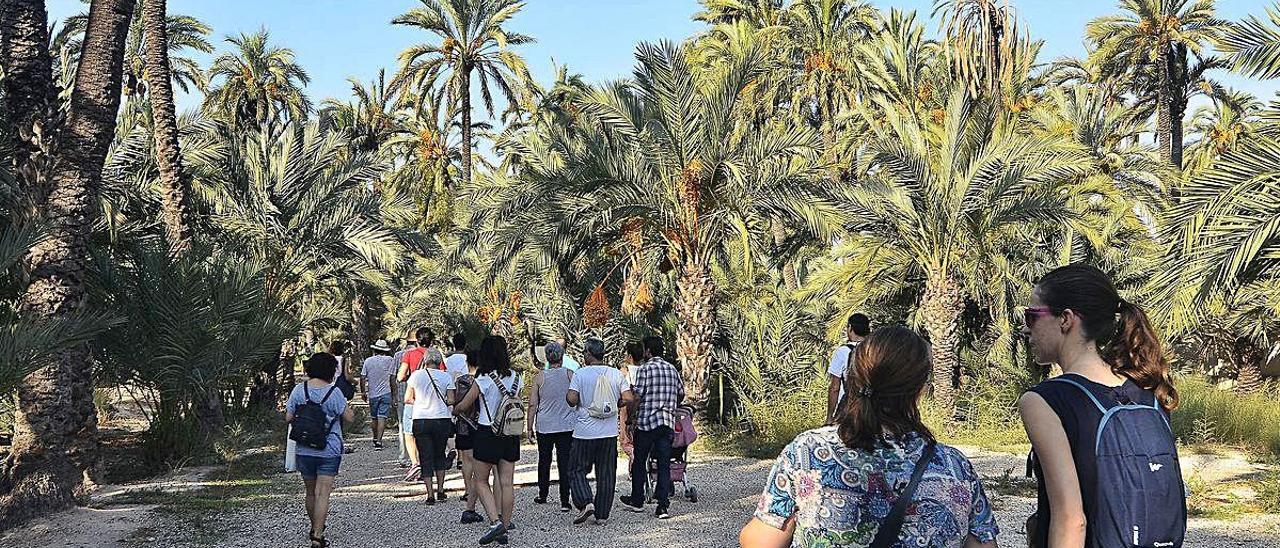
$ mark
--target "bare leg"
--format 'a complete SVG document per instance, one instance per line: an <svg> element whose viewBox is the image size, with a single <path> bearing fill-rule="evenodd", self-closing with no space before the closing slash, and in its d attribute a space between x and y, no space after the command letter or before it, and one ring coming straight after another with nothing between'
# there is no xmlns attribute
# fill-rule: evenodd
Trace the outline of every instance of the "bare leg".
<svg viewBox="0 0 1280 548"><path fill-rule="evenodd" d="M334 484L334 477L321 475L316 479L314 511L315 517L312 528L314 536L323 536L326 529L326 520L330 505L330 499Z"/></svg>
<svg viewBox="0 0 1280 548"><path fill-rule="evenodd" d="M308 480L304 478L305 490L306 488L305 504L306 510L310 525L311 535L315 537L316 527L315 511L316 493L316 485L317 481L313 479Z"/></svg>
<svg viewBox="0 0 1280 548"><path fill-rule="evenodd" d="M407 450L411 464L415 465L419 464L419 456L414 436L411 434L403 434L403 442Z"/></svg>
<svg viewBox="0 0 1280 548"><path fill-rule="evenodd" d="M445 489L444 487L445 483L446 471L442 470L435 471L437 494L441 495L445 495Z"/></svg>
<svg viewBox="0 0 1280 548"><path fill-rule="evenodd" d="M372 424L374 440L377 442L381 443L383 435L385 429L386 419L374 419Z"/></svg>
<svg viewBox="0 0 1280 548"><path fill-rule="evenodd" d="M513 512L514 500L514 478L515 462L500 461L498 467L498 481L501 485L501 504L503 523L505 527L509 527L511 522Z"/></svg>
<svg viewBox="0 0 1280 548"><path fill-rule="evenodd" d="M467 496L466 507L467 510L474 511L477 503L477 497L474 477L476 468L476 464L471 450L459 451L463 466L462 475L464 483L465 492Z"/></svg>
<svg viewBox="0 0 1280 548"><path fill-rule="evenodd" d="M480 461L475 461L475 485L477 494L481 504L491 522L500 521L500 516L495 498L495 495L490 485L490 475L493 470L493 465Z"/></svg>

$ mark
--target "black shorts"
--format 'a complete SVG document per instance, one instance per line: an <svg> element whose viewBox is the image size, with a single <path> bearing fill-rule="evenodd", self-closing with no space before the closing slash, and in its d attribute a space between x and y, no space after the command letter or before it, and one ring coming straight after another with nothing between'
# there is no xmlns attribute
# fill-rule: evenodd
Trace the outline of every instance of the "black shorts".
<svg viewBox="0 0 1280 548"><path fill-rule="evenodd" d="M473 433L469 433L465 434L460 432L455 436L455 446L458 451L474 450L474 437Z"/></svg>
<svg viewBox="0 0 1280 548"><path fill-rule="evenodd" d="M473 456L476 460L490 464L495 465L500 461L517 462L520 456L520 436L500 436L495 434L490 427L481 424L473 435L474 448Z"/></svg>
<svg viewBox="0 0 1280 548"><path fill-rule="evenodd" d="M438 471L448 470L449 466L445 454L446 444L452 429L451 419L414 419L413 428L414 441L417 448L422 474L426 475Z"/></svg>

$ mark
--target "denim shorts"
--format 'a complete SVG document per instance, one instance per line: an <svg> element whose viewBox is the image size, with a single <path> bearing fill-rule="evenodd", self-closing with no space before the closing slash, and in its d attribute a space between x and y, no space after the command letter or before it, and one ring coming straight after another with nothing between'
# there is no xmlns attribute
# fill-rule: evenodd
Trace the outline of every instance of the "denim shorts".
<svg viewBox="0 0 1280 548"><path fill-rule="evenodd" d="M391 409L391 394L383 394L369 399L369 408L371 417L375 419L384 419L389 416Z"/></svg>
<svg viewBox="0 0 1280 548"><path fill-rule="evenodd" d="M303 479L314 479L320 475L333 477L337 475L341 461L341 456L322 457L314 456L297 455L295 462L296 468Z"/></svg>
<svg viewBox="0 0 1280 548"><path fill-rule="evenodd" d="M413 424L414 420L412 416L413 412L413 404L404 404L404 408L402 413L400 425L400 430L402 434L413 434Z"/></svg>

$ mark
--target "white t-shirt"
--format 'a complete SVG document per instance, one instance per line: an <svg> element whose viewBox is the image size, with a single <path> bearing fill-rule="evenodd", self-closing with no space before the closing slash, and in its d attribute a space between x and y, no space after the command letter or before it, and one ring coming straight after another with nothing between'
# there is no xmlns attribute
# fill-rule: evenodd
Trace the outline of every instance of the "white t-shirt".
<svg viewBox="0 0 1280 548"><path fill-rule="evenodd" d="M447 397L447 390L455 388L453 377L445 371L424 369L419 369L409 376L408 385L414 392L413 419L448 419L452 415L448 405L441 397ZM431 386L434 378L435 387Z"/></svg>
<svg viewBox="0 0 1280 548"><path fill-rule="evenodd" d="M375 355L366 359L363 363L360 375L365 378L368 385L368 397L372 399L381 396L391 394L390 379L391 375L395 374L397 364L391 356L383 355Z"/></svg>
<svg viewBox="0 0 1280 548"><path fill-rule="evenodd" d="M498 412L498 408L502 401L504 391L514 391L518 399L523 377L512 372L510 376L500 379L505 390L500 391L489 375L478 375L475 381L483 401L477 401L476 405L478 409L478 424L492 426L493 422L492 416Z"/></svg>
<svg viewBox="0 0 1280 548"><path fill-rule="evenodd" d="M446 371L455 377L469 374L468 364L466 354L460 352L449 355L446 359L444 363Z"/></svg>
<svg viewBox="0 0 1280 548"><path fill-rule="evenodd" d="M608 366L595 365L582 367L574 373L569 389L579 393L579 404L577 408L578 419L572 435L577 439L598 439L619 436L618 421L617 416L606 418L596 418L589 415L587 408L593 401L594 392L598 378L602 375L608 376L619 396L625 391L630 390L631 386L627 379L619 370Z"/></svg>
<svg viewBox="0 0 1280 548"><path fill-rule="evenodd" d="M848 365L852 350L849 345L855 347L860 343L856 341L853 341L837 346L832 355L829 366L827 370L828 374L841 379L840 388L840 398L844 397L844 385L843 381L845 372Z"/></svg>
<svg viewBox="0 0 1280 548"><path fill-rule="evenodd" d="M573 357L566 353L563 358L561 365L565 368L571 371L577 371L582 365L573 358Z"/></svg>

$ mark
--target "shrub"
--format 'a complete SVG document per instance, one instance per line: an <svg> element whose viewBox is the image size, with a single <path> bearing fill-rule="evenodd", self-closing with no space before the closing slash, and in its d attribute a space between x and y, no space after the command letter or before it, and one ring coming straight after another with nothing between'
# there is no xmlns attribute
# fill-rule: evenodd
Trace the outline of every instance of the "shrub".
<svg viewBox="0 0 1280 548"><path fill-rule="evenodd" d="M1196 377L1184 377L1177 380L1175 384L1181 397L1180 407L1172 414L1172 427L1178 440L1194 443L1209 442L1237 444L1253 450L1280 456L1280 403L1273 395L1265 394L1241 395L1215 388L1203 379Z"/></svg>

